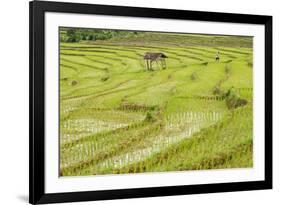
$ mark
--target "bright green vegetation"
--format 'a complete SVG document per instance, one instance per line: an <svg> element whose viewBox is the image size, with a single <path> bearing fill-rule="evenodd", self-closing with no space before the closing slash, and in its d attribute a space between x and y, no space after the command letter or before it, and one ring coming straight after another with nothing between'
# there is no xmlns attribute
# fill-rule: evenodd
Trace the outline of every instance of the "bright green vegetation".
<svg viewBox="0 0 281 205"><path fill-rule="evenodd" d="M78 42L60 42L60 176L71 176L128 173L150 172L253 167L252 147L253 133L252 91L253 86L252 71L252 37L221 36L186 34L178 34L143 32L118 32L74 29L74 34ZM147 70L143 57L145 52L161 52L168 56L166 60L167 68L163 69L155 63L152 71ZM60 29L61 38L67 39L67 28ZM96 35L111 36L104 38L89 39L88 35ZM215 62L216 51L220 51L220 62Z"/></svg>

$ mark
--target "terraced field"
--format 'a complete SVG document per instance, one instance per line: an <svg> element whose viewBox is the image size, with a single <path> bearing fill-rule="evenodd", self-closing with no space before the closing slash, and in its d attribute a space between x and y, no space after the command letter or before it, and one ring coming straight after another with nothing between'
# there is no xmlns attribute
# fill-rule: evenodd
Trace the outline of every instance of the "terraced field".
<svg viewBox="0 0 281 205"><path fill-rule="evenodd" d="M143 33L138 35L121 38L113 38L108 40L82 41L75 43L60 42L60 176L70 176L169 171L249 167L253 166L252 151L253 128L252 115L252 58L253 54L251 37L220 36L153 33ZM143 57L145 52L161 52L168 56L166 60L167 68L163 70L160 65L155 64L152 71L147 70ZM220 51L220 62L215 62L215 53Z"/></svg>

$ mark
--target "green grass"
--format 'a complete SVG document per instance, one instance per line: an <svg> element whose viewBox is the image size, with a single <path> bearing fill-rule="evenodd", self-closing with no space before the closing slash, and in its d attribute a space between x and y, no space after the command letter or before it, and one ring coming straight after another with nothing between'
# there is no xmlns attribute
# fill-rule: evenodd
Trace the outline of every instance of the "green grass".
<svg viewBox="0 0 281 205"><path fill-rule="evenodd" d="M154 172L253 167L252 144L252 131L253 127L252 116L252 90L253 86L252 69L252 37L200 35L192 34L169 34L149 32L138 32L138 34L112 38L107 40L85 41L74 43L60 42L60 176L94 175L120 173ZM167 69L163 70L160 66L154 66L154 71L147 71L142 57L145 52L163 52L169 57L166 59ZM244 107L232 108L227 105L229 90L248 103ZM221 54L220 62L215 62L215 55L218 50ZM61 35L65 35L65 30L61 30Z"/></svg>

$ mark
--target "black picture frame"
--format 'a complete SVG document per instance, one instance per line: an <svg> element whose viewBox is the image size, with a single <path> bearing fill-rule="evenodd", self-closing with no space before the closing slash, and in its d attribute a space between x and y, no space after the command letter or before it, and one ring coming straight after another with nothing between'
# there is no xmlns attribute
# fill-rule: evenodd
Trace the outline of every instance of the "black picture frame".
<svg viewBox="0 0 281 205"><path fill-rule="evenodd" d="M30 124L30 139L29 150L30 154L29 161L29 203L34 204L83 201L115 199L175 195L223 192L268 189L272 189L272 17L270 16L239 14L191 11L132 7L85 4L54 2L38 1L34 1L29 4L30 20L30 28L29 33L30 51L30 84L29 88L30 96L29 120ZM265 180L261 181L254 181L226 183L191 185L160 187L127 189L100 191L86 191L66 193L45 193L45 172L44 157L45 149L44 145L45 121L45 103L44 44L45 35L44 31L45 19L44 14L48 12L76 13L83 14L98 14L116 16L145 17L169 19L195 20L212 22L243 23L264 25L265 31L265 107Z"/></svg>

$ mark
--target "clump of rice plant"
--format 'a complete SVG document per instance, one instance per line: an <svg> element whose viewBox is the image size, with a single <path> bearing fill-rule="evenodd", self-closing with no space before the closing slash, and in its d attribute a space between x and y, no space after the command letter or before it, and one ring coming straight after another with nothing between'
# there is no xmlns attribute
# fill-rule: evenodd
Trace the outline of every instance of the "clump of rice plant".
<svg viewBox="0 0 281 205"><path fill-rule="evenodd" d="M248 61L247 65L250 67L254 66L253 65L253 62L252 61Z"/></svg>
<svg viewBox="0 0 281 205"><path fill-rule="evenodd" d="M152 114L151 112L147 112L146 115L145 120L144 121L148 122L152 122L156 121L156 119Z"/></svg>
<svg viewBox="0 0 281 205"><path fill-rule="evenodd" d="M202 62L202 65L207 66L208 64L208 62L204 62L203 64Z"/></svg>
<svg viewBox="0 0 281 205"><path fill-rule="evenodd" d="M226 74L230 74L231 72L231 65L229 64L228 63L225 67L225 72Z"/></svg>
<svg viewBox="0 0 281 205"><path fill-rule="evenodd" d="M223 93L219 85L216 85L213 90L213 94L216 95L221 95Z"/></svg>
<svg viewBox="0 0 281 205"><path fill-rule="evenodd" d="M233 109L246 105L248 103L246 99L243 99L236 94L233 88L232 88L230 89L229 89L225 95L226 101L226 102L228 109Z"/></svg>
<svg viewBox="0 0 281 205"><path fill-rule="evenodd" d="M101 81L103 81L104 82L108 80L110 77L108 75L103 77L102 76Z"/></svg>
<svg viewBox="0 0 281 205"><path fill-rule="evenodd" d="M178 88L174 87L170 89L170 93L173 95L177 93L177 89Z"/></svg>
<svg viewBox="0 0 281 205"><path fill-rule="evenodd" d="M72 87L73 86L74 86L78 84L78 81L74 80L71 82Z"/></svg>
<svg viewBox="0 0 281 205"><path fill-rule="evenodd" d="M193 81L197 80L198 78L198 76L196 72L194 72L190 75L190 79Z"/></svg>

